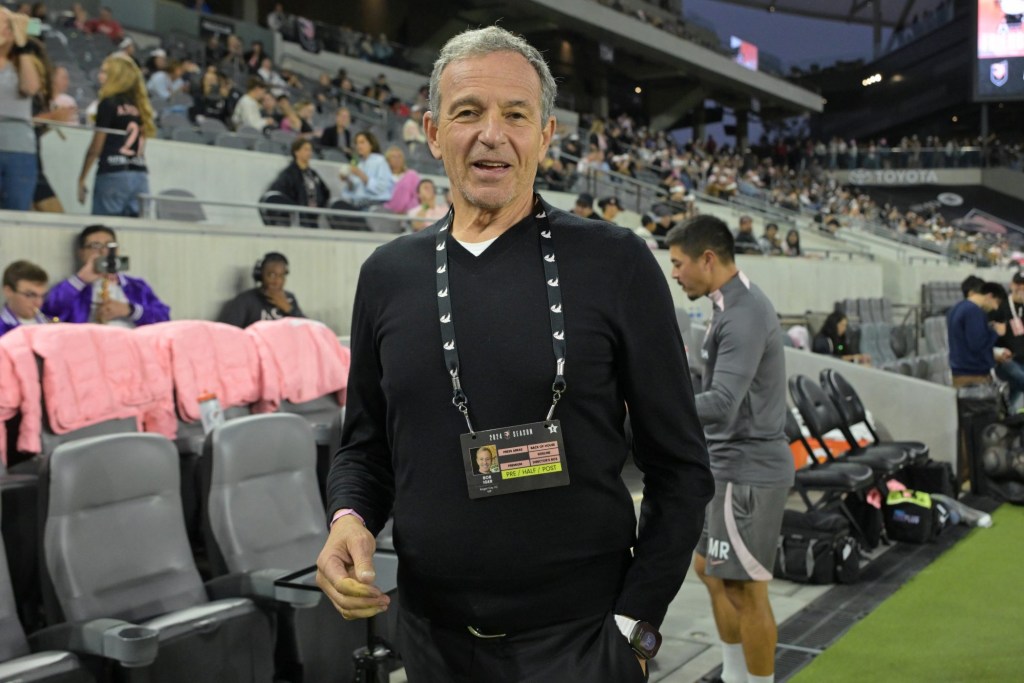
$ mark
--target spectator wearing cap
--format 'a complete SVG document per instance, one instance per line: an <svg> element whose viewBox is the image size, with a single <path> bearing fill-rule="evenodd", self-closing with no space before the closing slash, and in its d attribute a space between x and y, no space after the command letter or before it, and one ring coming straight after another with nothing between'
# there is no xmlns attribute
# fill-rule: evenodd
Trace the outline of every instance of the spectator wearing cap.
<svg viewBox="0 0 1024 683"><path fill-rule="evenodd" d="M612 196L603 198L597 203L601 211L601 216L604 220L612 223L616 223L616 218L621 212L621 205L617 198Z"/></svg>
<svg viewBox="0 0 1024 683"><path fill-rule="evenodd" d="M147 74L151 75L164 70L167 65L167 52L160 47L151 51L142 70Z"/></svg>
<svg viewBox="0 0 1024 683"><path fill-rule="evenodd" d="M588 193L579 194L571 211L574 214L583 218L591 218L595 219L599 218L596 214L593 207L594 199L592 195Z"/></svg>
<svg viewBox="0 0 1024 683"><path fill-rule="evenodd" d="M139 61L137 55L137 46L134 40L130 36L125 36L118 45L118 52L127 56L133 60L141 69L142 65Z"/></svg>
<svg viewBox="0 0 1024 683"><path fill-rule="evenodd" d="M740 254L763 254L763 252L757 238L754 234L752 218L745 215L740 218L738 231L735 236L735 253Z"/></svg>

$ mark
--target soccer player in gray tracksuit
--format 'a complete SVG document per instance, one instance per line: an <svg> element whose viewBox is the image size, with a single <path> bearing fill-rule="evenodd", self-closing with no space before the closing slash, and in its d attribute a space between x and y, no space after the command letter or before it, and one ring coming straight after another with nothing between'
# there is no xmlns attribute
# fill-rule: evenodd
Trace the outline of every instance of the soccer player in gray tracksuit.
<svg viewBox="0 0 1024 683"><path fill-rule="evenodd" d="M786 378L782 332L774 307L762 291L737 269L734 259L734 238L725 223L711 216L699 216L672 230L667 236L674 277L692 301L706 295L712 300L714 312L700 351L705 361L702 390L697 396L697 410L704 429L716 484L716 495L707 508L704 530L696 551L695 570L708 589L723 649L722 680L726 683L763 683L773 681L777 628L767 595L786 499L794 480L794 464L784 433L786 402Z"/></svg>

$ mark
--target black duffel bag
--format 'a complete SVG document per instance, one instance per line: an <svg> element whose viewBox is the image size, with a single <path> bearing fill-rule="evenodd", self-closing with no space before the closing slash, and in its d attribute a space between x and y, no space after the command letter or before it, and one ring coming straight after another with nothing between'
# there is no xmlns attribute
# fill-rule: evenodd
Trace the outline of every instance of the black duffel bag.
<svg viewBox="0 0 1024 683"><path fill-rule="evenodd" d="M841 514L824 510L804 512L786 509L779 539L773 576L801 583L823 584L856 582L860 575L858 542L851 536L849 523Z"/></svg>

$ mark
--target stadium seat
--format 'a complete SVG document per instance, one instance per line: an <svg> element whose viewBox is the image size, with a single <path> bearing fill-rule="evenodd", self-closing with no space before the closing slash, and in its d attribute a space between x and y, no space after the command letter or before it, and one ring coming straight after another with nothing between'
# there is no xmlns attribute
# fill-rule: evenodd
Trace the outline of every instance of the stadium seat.
<svg viewBox="0 0 1024 683"><path fill-rule="evenodd" d="M221 147L245 150L253 150L255 143L255 139L251 137L227 132L222 132L217 135L214 140L215 145Z"/></svg>
<svg viewBox="0 0 1024 683"><path fill-rule="evenodd" d="M897 448L867 447L856 453L848 453L839 458L833 453L826 440L826 435L835 430L846 438L844 421L836 406L820 387L809 377L802 375L794 375L788 382L791 397L812 437L820 443L822 449L830 461L847 462L854 462L866 465L871 468L877 479L884 479L893 475L909 463L910 457L903 449Z"/></svg>
<svg viewBox="0 0 1024 683"><path fill-rule="evenodd" d="M156 214L157 219L194 223L206 221L206 215L201 204L197 202L182 202L161 200L160 197L178 197L195 199L195 195L184 189L168 189L161 192L155 200Z"/></svg>
<svg viewBox="0 0 1024 683"><path fill-rule="evenodd" d="M207 139L203 134L196 130L189 127L175 127L171 134L171 139L175 141L196 144L207 144Z"/></svg>
<svg viewBox="0 0 1024 683"><path fill-rule="evenodd" d="M858 424L863 424L872 436L874 443L894 446L903 449L909 454L911 463L923 463L929 458L930 448L925 444L918 441L883 441L874 426L868 419L866 410L854 387L836 370L828 368L821 371L819 378L822 387L834 402L845 422L844 434L853 449L851 453L855 453L859 447L853 440L851 429Z"/></svg>
<svg viewBox="0 0 1024 683"><path fill-rule="evenodd" d="M0 681L15 682L65 683L90 682L95 679L82 667L76 655L66 651L41 651L33 652L17 613L11 577L8 571L7 556L4 546L0 544Z"/></svg>
<svg viewBox="0 0 1024 683"><path fill-rule="evenodd" d="M85 439L60 446L45 464L41 478L44 557L44 598L50 622L74 629L93 619L121 620L122 633L135 634L141 643L156 641L156 650L133 653L134 643L127 635L121 645L133 661L117 664L116 681L158 683L245 681L272 682L273 625L269 615L260 611L250 598L238 596L237 582L224 580L203 584L192 558L183 521L178 478L178 455L169 439L153 434L126 434Z"/></svg>
<svg viewBox="0 0 1024 683"><path fill-rule="evenodd" d="M288 144L282 142L278 140L270 139L258 139L254 146L254 151L279 155L284 155L289 153Z"/></svg>
<svg viewBox="0 0 1024 683"><path fill-rule="evenodd" d="M214 575L269 570L284 574L314 565L327 536L316 472L316 447L310 425L297 415L269 414L240 418L217 428L207 438L204 449L204 488L207 498L204 532ZM282 604L277 610L278 625L277 676L286 680L316 683L347 683L354 680L353 651L366 643L366 622L342 620L329 600L323 597L313 609L298 609Z"/></svg>
<svg viewBox="0 0 1024 683"><path fill-rule="evenodd" d="M269 140L283 144L286 147L290 146L293 141L298 137L298 133L288 130L274 129L269 131L268 135Z"/></svg>
<svg viewBox="0 0 1024 683"><path fill-rule="evenodd" d="M327 161L342 163L347 163L350 159L340 150L333 147L326 147L320 150L320 154L321 158Z"/></svg>
<svg viewBox="0 0 1024 683"><path fill-rule="evenodd" d="M365 217L359 216L342 216L328 215L327 220L330 229L335 230L370 231L370 227ZM344 200L338 199L330 203L329 208L341 210L352 210L353 206Z"/></svg>
<svg viewBox="0 0 1024 683"><path fill-rule="evenodd" d="M259 213L264 225L273 226L292 226L298 223L297 211L279 211L271 209L260 208ZM271 190L263 194L259 200L259 204L276 204L292 206L296 206L295 202L290 198L278 191Z"/></svg>
<svg viewBox="0 0 1024 683"><path fill-rule="evenodd" d="M177 128L182 127L190 127L191 123L185 115L177 112L168 112L161 117L159 122L161 129L172 131Z"/></svg>

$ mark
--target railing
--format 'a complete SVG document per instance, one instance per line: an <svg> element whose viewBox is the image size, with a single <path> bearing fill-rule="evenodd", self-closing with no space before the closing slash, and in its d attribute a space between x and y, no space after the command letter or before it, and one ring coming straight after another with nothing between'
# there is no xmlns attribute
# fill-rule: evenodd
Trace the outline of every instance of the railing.
<svg viewBox="0 0 1024 683"><path fill-rule="evenodd" d="M203 207L217 207L255 211L262 223L278 227L297 227L397 234L403 232L411 219L406 215L381 212L308 207L289 204L267 203L249 203L202 199L190 196L139 194L141 215L158 220L161 204L176 207L182 212L192 210L197 217ZM170 220L182 220L181 214L172 207ZM338 219L333 226L331 218ZM275 222L267 223L268 218ZM268 216L264 217L263 212L267 212Z"/></svg>

